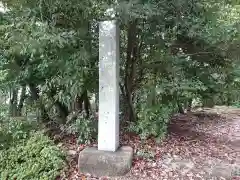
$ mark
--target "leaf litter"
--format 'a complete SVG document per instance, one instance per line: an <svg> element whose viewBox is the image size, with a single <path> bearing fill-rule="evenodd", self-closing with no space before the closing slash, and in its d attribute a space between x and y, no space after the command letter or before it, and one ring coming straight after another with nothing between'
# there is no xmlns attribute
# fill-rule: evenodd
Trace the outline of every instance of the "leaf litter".
<svg viewBox="0 0 240 180"><path fill-rule="evenodd" d="M126 145L131 146L134 150L134 157L131 170L126 176L113 178L107 177L102 177L98 178L94 177L89 174L82 174L78 172L77 164L79 152L89 145L77 145L75 136L66 138L62 143L65 150L71 152L68 159L69 168L60 179L75 180L83 179L118 180L177 180L231 180L240 180L240 109L225 107L214 107L216 108L199 110L182 115L176 114L171 120L169 124L168 133L167 137L158 144L153 137L146 140L141 140L140 137L132 133L125 133L121 135L121 145ZM98 146L95 142L89 146Z"/></svg>

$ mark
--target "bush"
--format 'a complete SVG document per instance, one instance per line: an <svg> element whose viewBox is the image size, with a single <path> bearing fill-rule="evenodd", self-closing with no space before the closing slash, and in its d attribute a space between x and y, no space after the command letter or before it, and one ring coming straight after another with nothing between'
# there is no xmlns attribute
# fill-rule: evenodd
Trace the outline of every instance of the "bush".
<svg viewBox="0 0 240 180"><path fill-rule="evenodd" d="M33 180L39 179L44 180L48 180L55 179L59 175L65 164L64 153L41 131L36 131L33 126L29 122L25 121L21 121L12 119L12 120L1 123L0 136L0 140L5 139L1 142L0 159L0 179L3 180L12 179L19 180L26 179Z"/></svg>
<svg viewBox="0 0 240 180"><path fill-rule="evenodd" d="M0 149L6 148L12 144L18 143L21 141L23 141L29 137L29 133L37 129L37 124L24 120L26 119L18 118L12 118L8 119L2 119L0 123Z"/></svg>
<svg viewBox="0 0 240 180"><path fill-rule="evenodd" d="M138 121L134 124L130 125L130 130L134 131L138 134L139 134L142 139L145 139L151 136L153 136L160 139L164 137L167 131L167 125L169 120L171 116L175 110L175 107L172 105L166 105L162 104L164 105L160 105L149 107L151 108L142 109L138 115Z"/></svg>
<svg viewBox="0 0 240 180"><path fill-rule="evenodd" d="M9 105L3 104L1 104L0 107L0 119L2 119L8 116L9 112Z"/></svg>
<svg viewBox="0 0 240 180"><path fill-rule="evenodd" d="M236 102L232 103L232 106L238 108L240 108L240 102Z"/></svg>
<svg viewBox="0 0 240 180"><path fill-rule="evenodd" d="M97 137L97 122L94 116L92 114L88 119L84 113L82 113L77 116L76 120L70 122L72 123L65 125L64 129L69 133L77 135L78 139L78 143L82 144L89 143L94 139Z"/></svg>

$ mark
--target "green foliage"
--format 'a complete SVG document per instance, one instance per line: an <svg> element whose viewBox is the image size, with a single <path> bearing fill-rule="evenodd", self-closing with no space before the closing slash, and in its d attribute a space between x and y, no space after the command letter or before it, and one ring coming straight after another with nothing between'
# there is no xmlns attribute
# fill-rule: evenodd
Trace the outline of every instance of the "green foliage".
<svg viewBox="0 0 240 180"><path fill-rule="evenodd" d="M167 126L170 118L173 113L176 109L173 105L156 105L154 106L142 108L138 115L139 120L135 123L131 125L130 130L132 130L139 134L142 139L144 139L148 138L152 136L158 138L162 138L166 135L167 131Z"/></svg>
<svg viewBox="0 0 240 180"><path fill-rule="evenodd" d="M240 102L236 102L232 104L233 107L240 108Z"/></svg>
<svg viewBox="0 0 240 180"><path fill-rule="evenodd" d="M240 169L236 167L233 172L232 174L234 178L236 175L236 177L240 176Z"/></svg>
<svg viewBox="0 0 240 180"><path fill-rule="evenodd" d="M67 132L73 134L77 135L78 139L78 143L82 144L86 143L90 143L92 140L96 139L97 133L97 122L94 116L86 117L85 113L81 113L81 114L77 116L77 119L73 121L69 124L65 124Z"/></svg>
<svg viewBox="0 0 240 180"><path fill-rule="evenodd" d="M26 121L25 119L21 118L11 118L9 119L3 119L1 120L0 129L0 139L1 145L0 149L5 148L9 146L13 145L16 143L24 141L30 136L30 132L35 129L37 129L37 125L32 122Z"/></svg>
<svg viewBox="0 0 240 180"><path fill-rule="evenodd" d="M50 118L55 117L65 118L71 113L91 109L90 106L84 107L93 94L98 94L98 20L112 19L111 14L115 9L116 19L120 21L121 35L121 59L120 63L121 77L120 83L123 108L123 120L133 121L136 132L140 133L144 138L151 135L160 137L165 132L167 121L175 107L169 107L165 104L172 104L185 105L189 100L198 99L205 104L211 103L216 104L231 104L235 101L239 101L239 74L240 16L239 1L214 0L210 1L186 0L133 0L129 1L121 0L117 2L92 0L80 1L68 0L70 1L58 0L54 1L46 0L42 1L4 0L4 3L10 11L0 14L0 72L1 76L0 87L3 91L11 94L10 89L18 89L23 86L32 87L25 98L24 105L27 109L37 102L42 112L48 113ZM93 136L92 120L79 117L68 129L78 134L80 142L85 142ZM85 99L81 97L83 92L87 92ZM17 97L14 103L19 102ZM76 109L74 104L78 104Z"/></svg>
<svg viewBox="0 0 240 180"><path fill-rule="evenodd" d="M26 179L38 179L47 180L51 179L53 180L59 175L65 164L64 154L48 137L43 134L45 132L33 130L37 127L24 120L16 119L12 119L1 123L0 136L1 141L0 158L0 176L2 180L13 179L19 180Z"/></svg>
<svg viewBox="0 0 240 180"><path fill-rule="evenodd" d="M9 112L9 106L7 104L4 104L0 105L0 119L3 119L7 117Z"/></svg>

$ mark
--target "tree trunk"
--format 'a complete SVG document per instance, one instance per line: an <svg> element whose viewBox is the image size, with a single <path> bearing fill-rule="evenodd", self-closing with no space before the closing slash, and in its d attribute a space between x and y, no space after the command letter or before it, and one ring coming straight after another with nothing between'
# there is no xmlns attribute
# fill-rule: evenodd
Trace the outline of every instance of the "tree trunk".
<svg viewBox="0 0 240 180"><path fill-rule="evenodd" d="M127 106L126 114L125 118L126 117L128 121L134 121L136 120L136 116L133 103L133 92L134 82L136 74L136 68L137 52L138 48L137 35L137 20L133 20L135 21L129 23L128 32L128 37L127 52L127 56L125 68L125 80L124 84L125 92L125 98Z"/></svg>
<svg viewBox="0 0 240 180"><path fill-rule="evenodd" d="M18 116L22 116L22 110L24 101L26 97L26 86L24 86L26 85L22 86L22 89L19 102L17 109L17 112Z"/></svg>
<svg viewBox="0 0 240 180"><path fill-rule="evenodd" d="M40 100L39 94L39 90L38 89L34 84L30 83L29 82L29 87L32 99L34 100L32 101L36 101ZM51 119L49 117L47 111L43 103L40 101L40 106L41 116L41 120L44 122L46 122Z"/></svg>
<svg viewBox="0 0 240 180"><path fill-rule="evenodd" d="M78 94L75 99L75 109L73 110L81 112L83 108L82 103L83 105L83 95L80 96L80 98Z"/></svg>
<svg viewBox="0 0 240 180"><path fill-rule="evenodd" d="M187 112L191 112L192 106L192 99L189 99L188 102L187 108Z"/></svg>
<svg viewBox="0 0 240 180"><path fill-rule="evenodd" d="M29 87L32 99L35 101L39 99L39 93L38 95L39 91L38 88L33 84L29 84Z"/></svg>
<svg viewBox="0 0 240 180"><path fill-rule="evenodd" d="M68 115L69 114L68 109L64 104L58 101L54 101L56 102L54 104L56 108L61 119L61 122L64 123L66 122L66 119Z"/></svg>
<svg viewBox="0 0 240 180"><path fill-rule="evenodd" d="M49 89L48 95L50 99L54 102L54 105L57 110L57 111L62 123L66 123L66 119L69 114L68 107L58 100L56 100L54 99L54 95L56 95L57 91L56 89L52 88L53 89Z"/></svg>
<svg viewBox="0 0 240 180"><path fill-rule="evenodd" d="M177 103L179 113L181 114L185 114L184 110L181 104L179 103Z"/></svg>
<svg viewBox="0 0 240 180"><path fill-rule="evenodd" d="M84 101L84 109L86 112L88 118L90 114L90 102L88 96L87 90L85 90L83 94L84 99L83 97Z"/></svg>
<svg viewBox="0 0 240 180"><path fill-rule="evenodd" d="M18 90L15 88L14 88L10 90L10 100L9 115L12 117L16 117L17 115L17 100Z"/></svg>

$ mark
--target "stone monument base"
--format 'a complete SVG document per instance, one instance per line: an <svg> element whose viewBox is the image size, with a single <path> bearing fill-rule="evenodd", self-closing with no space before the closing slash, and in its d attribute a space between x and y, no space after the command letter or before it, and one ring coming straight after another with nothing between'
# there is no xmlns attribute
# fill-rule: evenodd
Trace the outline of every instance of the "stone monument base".
<svg viewBox="0 0 240 180"><path fill-rule="evenodd" d="M122 176L126 174L130 169L132 164L133 153L133 149L132 148L127 146L124 146L119 148L116 152L110 152L97 150L97 148L87 148L80 152L79 157L78 163L78 167L80 172L85 174L88 173L95 176L99 177L104 176Z"/></svg>

